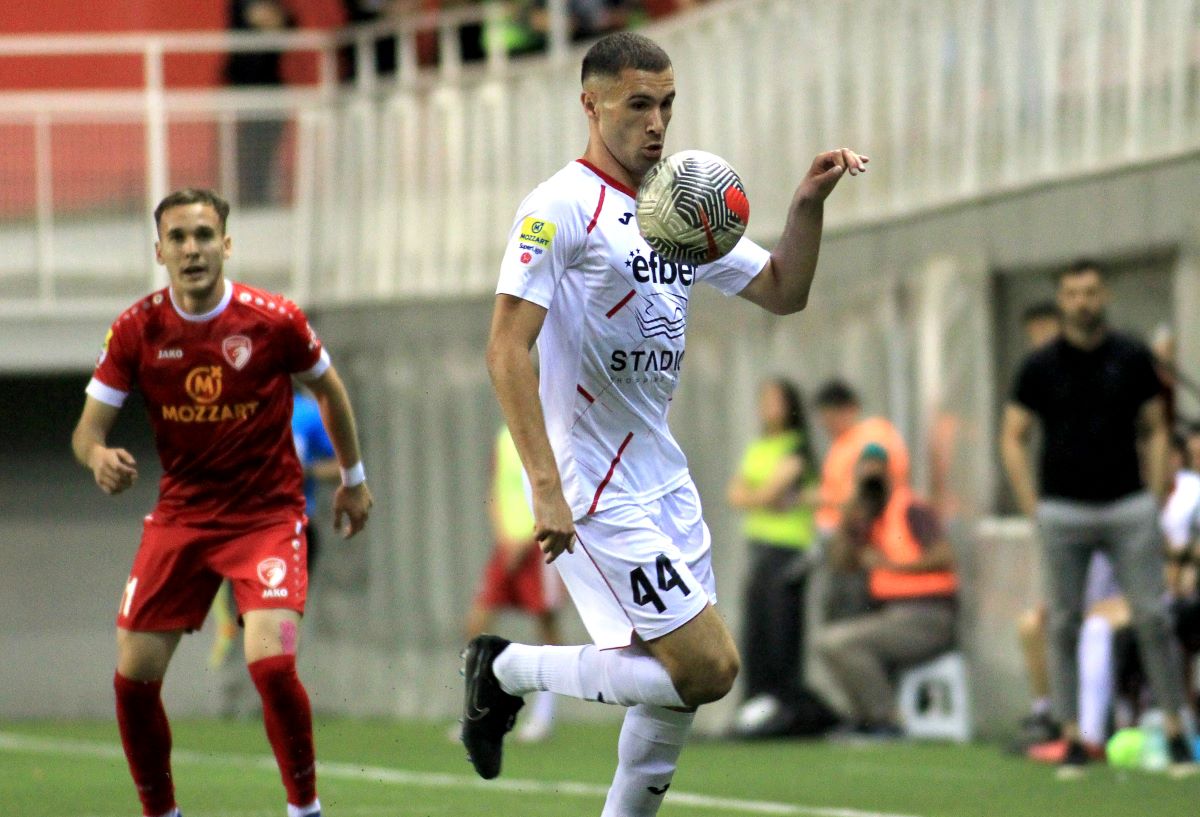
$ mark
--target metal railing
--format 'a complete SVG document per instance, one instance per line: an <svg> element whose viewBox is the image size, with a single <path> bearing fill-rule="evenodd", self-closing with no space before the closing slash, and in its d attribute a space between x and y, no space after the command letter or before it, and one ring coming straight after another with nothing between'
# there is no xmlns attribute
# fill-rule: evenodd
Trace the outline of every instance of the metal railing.
<svg viewBox="0 0 1200 817"><path fill-rule="evenodd" d="M124 54L141 56L144 83L138 90L0 93L0 137L9 147L0 162L0 306L9 310L87 308L102 293L123 300L162 280L151 261L149 210L171 187L206 183L238 196L239 130L252 121L284 122L268 205L235 207L236 274L272 284L303 301L343 301L478 294L489 290L514 207L535 184L582 151L587 135L578 106L578 52L569 48L561 25L546 55L510 60L494 37L506 7L491 4L337 32L229 33L0 38L0 60L32 55ZM751 234L768 242L777 234L792 191L815 151L852 144L875 159L870 173L839 190L828 211L833 229L912 213L1018 187L1200 149L1200 0L725 0L646 29L673 56L679 93L669 148L701 147L727 156L742 173L754 202ZM316 55L315 84L271 89L174 89L164 81L167 58L268 50ZM484 62L464 63L458 31L472 22L493 33ZM376 41L393 37L395 73L381 76L374 67ZM339 53L354 53L354 81L343 81ZM420 53L436 41L437 62L423 66Z"/></svg>

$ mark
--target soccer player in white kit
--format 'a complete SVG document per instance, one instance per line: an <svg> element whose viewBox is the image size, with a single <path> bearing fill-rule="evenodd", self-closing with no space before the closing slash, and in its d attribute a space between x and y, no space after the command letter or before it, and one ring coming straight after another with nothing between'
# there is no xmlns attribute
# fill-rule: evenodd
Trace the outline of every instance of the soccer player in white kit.
<svg viewBox="0 0 1200 817"><path fill-rule="evenodd" d="M687 463L667 424L667 410L685 359L684 336L691 288L701 281L781 315L804 309L815 271L822 228L823 202L843 175L864 172L868 159L844 148L818 155L792 199L783 235L772 253L744 238L724 259L701 266L665 261L642 240L635 217L635 192L645 173L661 158L675 94L672 66L664 50L644 36L623 32L600 39L583 58L581 103L590 128L586 152L542 184L520 205L503 259L487 355L495 390L529 478L537 539L548 560L556 563L594 643L586 646L529 646L486 634L471 641L465 653L466 690L462 736L477 772L490 779L500 772L503 736L511 727L525 694L539 690L628 707L619 742L619 764L603 813L604 817L638 817L657 813L698 706L721 698L731 689L740 664L734 641L716 610L709 533ZM539 351L540 381L529 354L535 341Z"/></svg>

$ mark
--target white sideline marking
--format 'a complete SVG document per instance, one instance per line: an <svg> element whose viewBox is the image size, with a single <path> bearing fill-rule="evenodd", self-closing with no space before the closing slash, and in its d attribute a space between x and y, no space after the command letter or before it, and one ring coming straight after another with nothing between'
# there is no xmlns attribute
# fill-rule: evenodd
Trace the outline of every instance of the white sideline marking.
<svg viewBox="0 0 1200 817"><path fill-rule="evenodd" d="M338 762L318 762L319 775L332 778L351 779L405 786L444 789L471 788L512 793L558 795L603 800L607 793L607 786L570 781L553 782L505 778L487 781L474 776L445 773L422 772ZM811 806L776 802L717 797L672 790L667 796L671 805L745 814L778 815L785 817L917 817L912 815L847 808ZM120 746L80 740L42 738L0 731L0 751L24 752L91 757L124 761L124 753ZM173 750L172 761L179 764L234 766L276 772L274 757L230 754L218 755L185 750ZM230 812L228 817L245 817L250 813Z"/></svg>

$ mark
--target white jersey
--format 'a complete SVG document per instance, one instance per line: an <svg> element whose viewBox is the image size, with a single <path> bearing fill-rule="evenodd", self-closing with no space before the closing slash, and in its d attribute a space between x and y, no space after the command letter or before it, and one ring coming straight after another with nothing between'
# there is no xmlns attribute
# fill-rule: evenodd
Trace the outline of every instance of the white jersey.
<svg viewBox="0 0 1200 817"><path fill-rule="evenodd" d="M635 216L635 192L581 160L573 162L537 187L520 206L503 259L497 294L509 294L537 304L549 310L538 341L541 401L566 498L577 520L603 507L652 501L689 482L686 458L668 429L667 412L685 358L685 333L691 288L696 282L707 282L728 296L740 292L765 266L770 253L744 237L726 257L701 266L665 261L652 251L640 235Z"/></svg>

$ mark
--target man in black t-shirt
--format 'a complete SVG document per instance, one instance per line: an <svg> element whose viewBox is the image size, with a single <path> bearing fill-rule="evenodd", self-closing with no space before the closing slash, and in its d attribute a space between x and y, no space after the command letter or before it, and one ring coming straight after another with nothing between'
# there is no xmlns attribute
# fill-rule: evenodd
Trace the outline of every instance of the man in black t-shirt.
<svg viewBox="0 0 1200 817"><path fill-rule="evenodd" d="M1086 571L1093 551L1100 548L1111 557L1119 584L1130 602L1135 630L1155 696L1165 713L1172 774L1183 775L1197 770L1178 717L1184 701L1181 670L1174 648L1164 596L1164 552L1157 529L1157 507L1168 490L1168 433L1160 385L1151 352L1140 342L1108 329L1104 312L1110 296L1098 265L1081 260L1060 275L1057 298L1062 317L1061 337L1030 354L1023 363L1003 419L1002 452L1005 468L1021 510L1036 521L1043 544L1045 585L1049 611L1049 652L1054 706L1069 746L1059 773L1063 778L1081 775L1088 759L1078 733L1078 666L1077 655ZM1029 439L1035 419L1040 421L1043 441L1039 466L1040 498L1030 470ZM1138 444L1139 426L1147 430L1142 464Z"/></svg>

